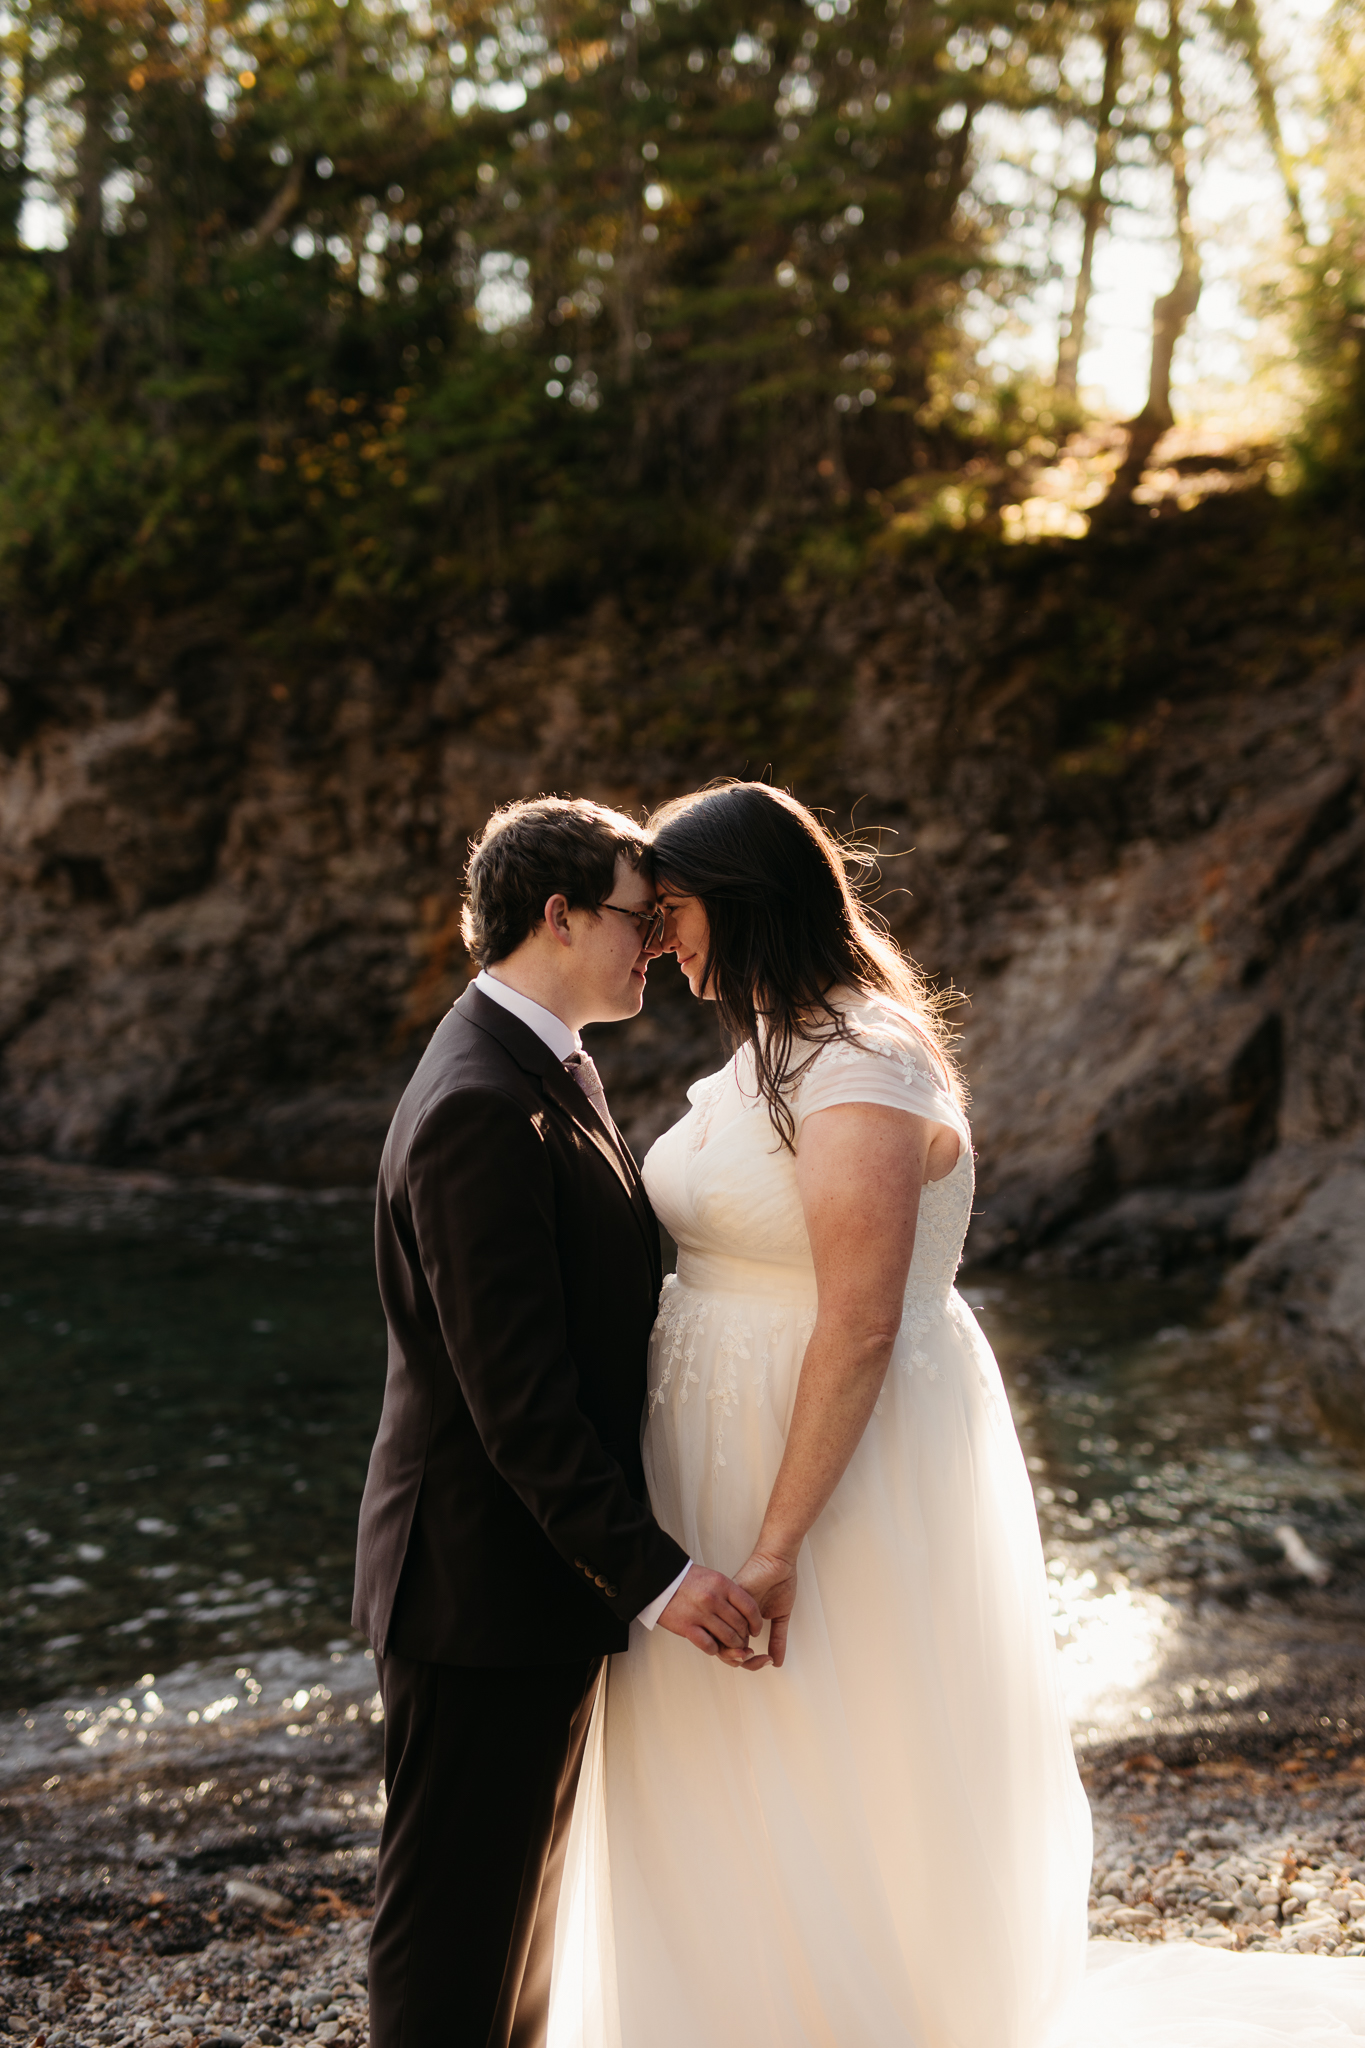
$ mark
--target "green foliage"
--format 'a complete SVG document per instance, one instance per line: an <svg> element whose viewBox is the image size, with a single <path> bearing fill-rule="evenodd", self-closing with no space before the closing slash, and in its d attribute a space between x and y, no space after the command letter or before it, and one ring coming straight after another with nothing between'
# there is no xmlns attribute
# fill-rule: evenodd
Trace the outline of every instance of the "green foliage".
<svg viewBox="0 0 1365 2048"><path fill-rule="evenodd" d="M1318 397L1297 450L1308 487L1315 497L1346 498L1358 508L1365 504L1365 22L1352 0L1338 0L1328 24L1323 71L1323 94L1327 133L1323 152L1331 233L1325 245L1305 250L1299 298L1298 339L1302 357Z"/></svg>
<svg viewBox="0 0 1365 2048"><path fill-rule="evenodd" d="M0 0L0 414L7 454L0 494L0 594L60 624L89 604L193 602L229 584L253 617L301 606L316 630L339 635L455 592L577 594L607 579L680 578L772 560L777 574L847 580L875 551L993 533L1041 411L978 370L968 329L1021 282L1000 259L1000 210L977 175L982 135L998 110L1084 114L1063 60L1101 19L1067 0L616 0ZM1328 396L1314 447L1335 476L1362 465L1358 181L1345 176L1308 342ZM1341 0L1338 129L1360 163L1357 31ZM20 243L21 204L44 189L65 220L65 245L40 253Z"/></svg>
<svg viewBox="0 0 1365 2048"><path fill-rule="evenodd" d="M970 425L940 402L965 351L956 321L964 289L990 283L991 210L968 197L976 116L1046 96L1033 61L1057 40L1061 10L1007 0L775 0L756 17L737 0L636 0L635 6L415 5L378 0L32 0L7 20L15 152L0 196L0 393L9 457L0 501L0 571L8 597L60 614L91 599L195 597L234 576L247 591L294 577L338 631L359 606L411 600L434 588L572 584L601 573L719 562L773 521L808 520L920 466L950 467ZM66 247L39 255L17 242L24 148L57 158L53 191L69 222Z"/></svg>

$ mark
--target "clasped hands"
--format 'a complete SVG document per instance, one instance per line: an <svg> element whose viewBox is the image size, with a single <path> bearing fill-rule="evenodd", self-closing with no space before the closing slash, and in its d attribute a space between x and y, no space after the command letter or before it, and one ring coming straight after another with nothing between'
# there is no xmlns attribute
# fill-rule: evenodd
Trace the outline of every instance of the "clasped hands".
<svg viewBox="0 0 1365 2048"><path fill-rule="evenodd" d="M699 1649L736 1668L755 1672L770 1664L780 1668L785 1658L789 1624L797 1589L796 1559L756 1549L732 1579L721 1572L694 1564L661 1615L659 1625L683 1637ZM750 1651L750 1638L759 1635L765 1622L771 1624L768 1652Z"/></svg>

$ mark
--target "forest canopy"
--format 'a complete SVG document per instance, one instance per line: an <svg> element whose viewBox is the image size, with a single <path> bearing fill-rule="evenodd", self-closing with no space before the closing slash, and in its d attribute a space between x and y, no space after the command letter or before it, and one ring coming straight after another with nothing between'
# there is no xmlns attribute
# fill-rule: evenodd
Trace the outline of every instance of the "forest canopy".
<svg viewBox="0 0 1365 2048"><path fill-rule="evenodd" d="M1283 267L1275 283L1317 391L1303 467L1315 490L1354 490L1361 466L1365 32L1349 0L1329 19L1321 100L1323 223L1310 234L1255 0L929 0L637 0L628 6L509 0L477 7L422 0L4 0L0 198L0 398L7 455L0 491L0 556L8 599L55 614L125 596L183 601L237 580L244 593L292 591L331 616L417 599L432 586L495 592L681 563L744 559L773 530L903 520L906 503L969 505L983 532L1081 414L1077 383L1093 264L1124 161L1151 164L1168 198L1171 288L1154 309L1153 385L1114 491L1127 494L1170 419L1170 357L1200 298L1200 254L1190 222L1191 130L1185 51L1201 38L1228 54L1284 196ZM1019 208L998 196L1002 121L1053 121L1082 169L1026 203L1080 233L1054 375L1025 378L982 367L982 336L1038 278L1018 254ZM61 227L44 249L24 230L36 203Z"/></svg>

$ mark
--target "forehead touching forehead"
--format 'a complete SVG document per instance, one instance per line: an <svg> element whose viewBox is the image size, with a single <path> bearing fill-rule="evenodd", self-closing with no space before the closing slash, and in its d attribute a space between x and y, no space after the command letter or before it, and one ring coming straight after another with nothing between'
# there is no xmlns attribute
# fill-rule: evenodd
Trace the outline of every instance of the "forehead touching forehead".
<svg viewBox="0 0 1365 2048"><path fill-rule="evenodd" d="M656 894L655 887L644 871L638 859L632 859L630 850L622 849L618 852L612 895L623 907L650 909L654 906Z"/></svg>

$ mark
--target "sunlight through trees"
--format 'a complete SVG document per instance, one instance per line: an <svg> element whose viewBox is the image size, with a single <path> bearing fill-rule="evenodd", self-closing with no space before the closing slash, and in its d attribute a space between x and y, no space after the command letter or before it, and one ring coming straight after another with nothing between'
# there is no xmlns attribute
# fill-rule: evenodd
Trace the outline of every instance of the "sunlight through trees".
<svg viewBox="0 0 1365 2048"><path fill-rule="evenodd" d="M0 181L0 398L9 453L0 501L0 547L11 592L46 606L138 588L187 597L239 578L245 602L278 603L281 584L342 604L426 587L552 586L614 564L741 559L773 525L959 490L963 521L998 522L1040 456L1082 420L1080 377L1096 258L1135 163L1163 190L1172 284L1154 307L1152 388L1109 497L1125 504L1170 418L1171 356L1199 298L1201 262L1189 195L1212 146L1185 104L1185 50L1216 49L1246 83L1241 130L1277 169L1285 200L1280 287L1320 390L1313 459L1322 475L1352 465L1360 403L1360 246L1359 13L1342 2L1326 33L1322 119L1329 134L1325 232L1311 240L1257 0L1120 0L1097 8L1049 0L649 0L442 5L390 0L5 0ZM1064 295L1053 387L982 352L1050 276ZM1067 140L1042 175L1038 123Z"/></svg>

